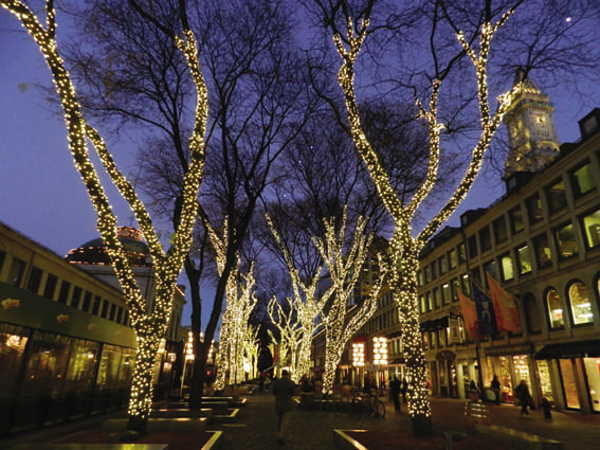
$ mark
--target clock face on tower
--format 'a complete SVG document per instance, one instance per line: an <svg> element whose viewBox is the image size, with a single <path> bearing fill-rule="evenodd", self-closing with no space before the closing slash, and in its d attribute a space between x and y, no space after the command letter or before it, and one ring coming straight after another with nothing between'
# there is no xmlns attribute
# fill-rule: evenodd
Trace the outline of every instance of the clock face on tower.
<svg viewBox="0 0 600 450"><path fill-rule="evenodd" d="M542 113L534 113L532 116L532 120L535 131L538 136L545 137L550 137L550 122L546 114Z"/></svg>

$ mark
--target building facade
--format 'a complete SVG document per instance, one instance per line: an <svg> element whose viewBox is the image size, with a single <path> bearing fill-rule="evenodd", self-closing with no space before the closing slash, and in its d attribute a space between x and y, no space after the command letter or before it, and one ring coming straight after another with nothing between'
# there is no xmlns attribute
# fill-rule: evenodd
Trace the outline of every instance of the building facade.
<svg viewBox="0 0 600 450"><path fill-rule="evenodd" d="M117 409L126 406L135 355L135 335L129 324L129 318L122 294L118 287L90 271L83 270L84 265L72 263L6 225L0 223L0 372L0 434L14 432ZM157 364L156 384L160 384L172 375L172 369L176 364L178 344L167 341ZM178 303L183 304L183 293L178 291ZM176 336L177 331L170 330L169 338Z"/></svg>

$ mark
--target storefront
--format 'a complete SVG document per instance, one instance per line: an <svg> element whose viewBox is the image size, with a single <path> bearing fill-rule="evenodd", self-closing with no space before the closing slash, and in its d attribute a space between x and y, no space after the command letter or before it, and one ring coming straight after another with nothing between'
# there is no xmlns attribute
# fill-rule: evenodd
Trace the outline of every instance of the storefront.
<svg viewBox="0 0 600 450"><path fill-rule="evenodd" d="M538 378L534 373L534 360L531 354L531 347L527 346L520 346L511 348L493 348L486 351L483 379L486 398L490 400L495 400L495 395L491 388L491 384L494 376L496 376L500 384L500 401L507 403L515 403L515 388L521 381L525 381L534 400L534 402L539 403Z"/></svg>

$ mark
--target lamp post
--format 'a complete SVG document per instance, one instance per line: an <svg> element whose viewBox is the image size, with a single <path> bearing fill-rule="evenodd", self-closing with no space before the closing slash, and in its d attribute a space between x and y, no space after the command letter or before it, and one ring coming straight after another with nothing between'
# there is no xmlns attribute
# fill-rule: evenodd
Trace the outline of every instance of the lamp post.
<svg viewBox="0 0 600 450"><path fill-rule="evenodd" d="M193 349L193 335L191 331L188 334L188 338L185 344L184 349L184 363L181 378L180 395L181 399L183 395L183 389L187 365L188 361L192 361L195 359ZM201 332L201 338L203 335Z"/></svg>

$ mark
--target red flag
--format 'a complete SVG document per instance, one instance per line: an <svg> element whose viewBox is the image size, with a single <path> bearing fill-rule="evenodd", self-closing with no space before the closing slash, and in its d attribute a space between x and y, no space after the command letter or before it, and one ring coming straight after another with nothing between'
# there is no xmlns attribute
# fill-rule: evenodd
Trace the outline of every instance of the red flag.
<svg viewBox="0 0 600 450"><path fill-rule="evenodd" d="M478 326L477 311L474 302L468 297L466 297L460 289L457 289L457 292L460 306L466 329L468 333L470 338L474 340L480 338Z"/></svg>
<svg viewBox="0 0 600 450"><path fill-rule="evenodd" d="M504 289L499 282L492 277L488 272L487 275L490 296L494 305L497 326L499 330L502 330L517 333L521 331L520 317L515 297Z"/></svg>

